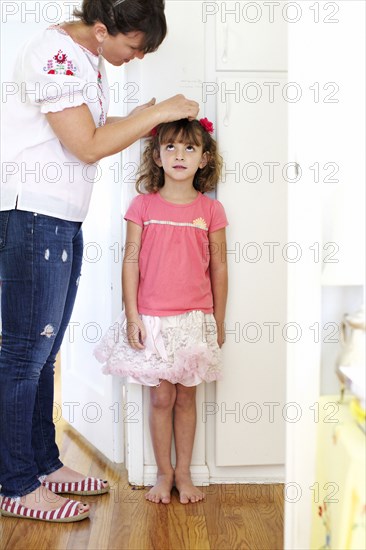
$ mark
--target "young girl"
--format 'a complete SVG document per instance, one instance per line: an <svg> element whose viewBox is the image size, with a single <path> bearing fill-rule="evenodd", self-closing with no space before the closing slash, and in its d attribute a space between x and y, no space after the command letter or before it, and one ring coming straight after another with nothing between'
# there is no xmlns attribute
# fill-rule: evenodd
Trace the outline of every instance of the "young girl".
<svg viewBox="0 0 366 550"><path fill-rule="evenodd" d="M202 194L214 189L220 175L221 159L217 152L216 144L210 134L214 130L208 119L194 120L183 119L177 122L161 124L153 130L151 142L145 150L139 178L136 185L138 192L142 188L146 192L135 197L126 213L127 233L122 275L123 292L125 308L118 321L118 335L112 326L96 349L95 354L99 361L104 362L104 373L128 376L128 381L150 386L150 427L153 446L158 469L156 483L145 496L150 502L169 504L171 491L174 484L179 492L181 503L201 501L204 495L193 485L190 474L190 467L196 423L196 386L203 381L209 382L219 379L221 370L220 349L225 340L224 321L227 292L227 274L225 229L227 221L222 204ZM171 445L173 429L176 451L176 465L174 471L171 461Z"/></svg>

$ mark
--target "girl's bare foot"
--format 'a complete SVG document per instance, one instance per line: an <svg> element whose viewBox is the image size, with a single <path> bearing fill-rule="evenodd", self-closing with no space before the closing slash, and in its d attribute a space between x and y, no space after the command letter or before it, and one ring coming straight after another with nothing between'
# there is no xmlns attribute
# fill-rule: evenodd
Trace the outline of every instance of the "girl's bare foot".
<svg viewBox="0 0 366 550"><path fill-rule="evenodd" d="M193 485L190 473L185 471L185 473L175 471L175 485L179 493L180 497L180 502L184 504L191 502L193 503L198 502L204 499L204 495L197 487Z"/></svg>
<svg viewBox="0 0 366 550"><path fill-rule="evenodd" d="M149 491L144 497L151 502L158 503L162 502L164 504L170 503L171 496L171 492L173 485L174 474L173 473L169 474L158 474L156 483Z"/></svg>
<svg viewBox="0 0 366 550"><path fill-rule="evenodd" d="M41 486L32 492L20 498L20 503L24 506L31 509L44 511L48 511L56 509L61 507L68 499L62 497ZM81 514L89 510L89 505L85 505L80 503L78 509Z"/></svg>

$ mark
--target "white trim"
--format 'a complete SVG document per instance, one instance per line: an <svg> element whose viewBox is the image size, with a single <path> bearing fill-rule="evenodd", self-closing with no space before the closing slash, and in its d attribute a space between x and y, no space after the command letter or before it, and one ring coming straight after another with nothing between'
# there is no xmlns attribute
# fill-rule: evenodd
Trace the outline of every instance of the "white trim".
<svg viewBox="0 0 366 550"><path fill-rule="evenodd" d="M208 232L208 228L201 227L201 226L194 223L184 222L177 222L161 220L149 220L142 223L145 225L157 224L160 225L167 225L183 227L192 227L196 229L200 229Z"/></svg>
<svg viewBox="0 0 366 550"><path fill-rule="evenodd" d="M207 465L191 465L191 468L190 468L192 480L194 485L201 486L208 486L211 482ZM144 465L144 473L143 482L144 486L151 486L155 484L157 475L157 467L154 465Z"/></svg>
<svg viewBox="0 0 366 550"><path fill-rule="evenodd" d="M244 468L240 468L241 472L232 473L232 477L228 471L231 468L225 468L225 474L211 476L207 465L191 465L190 471L193 483L198 486L207 486L219 484L224 485L224 484L233 485L253 484L264 485L285 483L285 478L284 473L281 475L255 475L254 477L250 475L242 475ZM145 487L155 485L157 473L157 467L154 465L145 465L143 475L143 484Z"/></svg>
<svg viewBox="0 0 366 550"><path fill-rule="evenodd" d="M124 408L128 411L128 406L132 405L136 408L137 420L135 415L134 419L129 422L126 422L127 429L126 440L127 445L126 456L126 467L128 471L128 482L132 485L140 486L144 484L144 468L143 464L144 460L144 448L143 439L144 424L142 410L143 410L142 387L140 384L126 384L126 398Z"/></svg>
<svg viewBox="0 0 366 550"><path fill-rule="evenodd" d="M284 476L266 476L262 478L258 477L253 478L253 477L240 476L235 478L232 478L227 475L221 476L214 476L210 477L209 482L211 484L258 484L262 485L263 484L274 484L285 483Z"/></svg>

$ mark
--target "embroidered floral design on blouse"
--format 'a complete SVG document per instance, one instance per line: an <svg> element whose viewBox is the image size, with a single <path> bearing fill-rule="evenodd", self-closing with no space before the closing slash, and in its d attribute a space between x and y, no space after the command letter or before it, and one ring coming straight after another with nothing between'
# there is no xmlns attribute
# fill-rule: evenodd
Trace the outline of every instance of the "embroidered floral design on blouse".
<svg viewBox="0 0 366 550"><path fill-rule="evenodd" d="M53 58L58 64L64 64L67 59L67 55L60 50L58 52Z"/></svg>
<svg viewBox="0 0 366 550"><path fill-rule="evenodd" d="M198 227L202 229L208 229L206 221L201 217L194 220L193 221L193 226Z"/></svg>
<svg viewBox="0 0 366 550"><path fill-rule="evenodd" d="M102 80L102 75L100 71L98 69L97 82L100 92L100 94L98 94L98 97L101 110L101 113L99 121L99 127L105 125L106 121L106 115L105 113L101 96L105 97L104 94Z"/></svg>
<svg viewBox="0 0 366 550"><path fill-rule="evenodd" d="M72 61L68 59L67 55L61 49L52 58L47 61L47 66L43 69L49 74L55 74L68 75L73 76L77 70Z"/></svg>

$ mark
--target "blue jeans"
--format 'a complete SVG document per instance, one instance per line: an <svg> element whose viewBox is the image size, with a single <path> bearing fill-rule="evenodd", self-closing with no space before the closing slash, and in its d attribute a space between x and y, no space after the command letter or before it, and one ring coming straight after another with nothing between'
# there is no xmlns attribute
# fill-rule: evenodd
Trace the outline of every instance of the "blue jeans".
<svg viewBox="0 0 366 550"><path fill-rule="evenodd" d="M22 496L36 489L40 484L38 476L47 475L62 467L55 439L55 428L53 420L54 362L72 313L81 270L83 247L81 223L67 221L39 214L17 210L0 212L0 271L1 293L2 343L0 355L0 475L1 493L8 497Z"/></svg>

